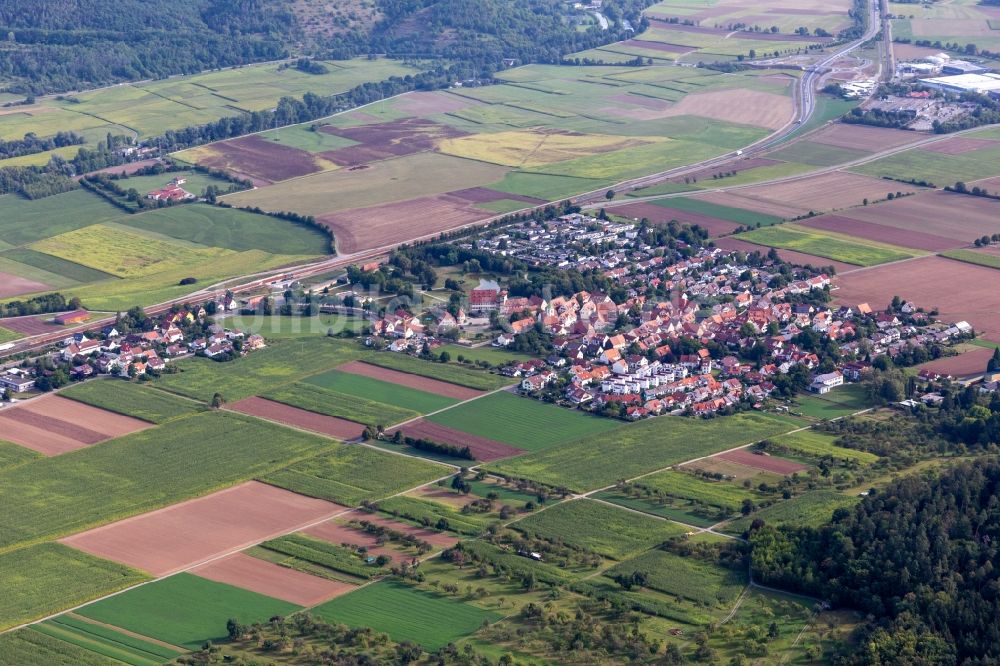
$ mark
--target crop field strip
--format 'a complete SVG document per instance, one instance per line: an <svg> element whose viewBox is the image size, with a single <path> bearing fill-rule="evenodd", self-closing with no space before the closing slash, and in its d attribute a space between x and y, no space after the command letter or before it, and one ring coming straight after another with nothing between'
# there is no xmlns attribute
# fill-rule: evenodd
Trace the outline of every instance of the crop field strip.
<svg viewBox="0 0 1000 666"><path fill-rule="evenodd" d="M373 426L382 425L390 426L396 423L413 419L419 417L419 413L390 404L370 400L351 394L330 390L308 382L299 382L277 388L262 395L265 399L283 403L301 409Z"/></svg>
<svg viewBox="0 0 1000 666"><path fill-rule="evenodd" d="M398 406L400 408L420 413L427 413L440 410L455 404L458 400L479 397L479 392L469 390L466 396L464 391L458 390L456 396L450 397L433 391L438 390L448 391L451 385L443 384L438 386L431 382L414 381L413 384L424 387L424 391L401 382L395 383L388 370L386 380L375 378L369 375L355 373L352 369L368 365L363 363L356 363L343 366L336 370L306 378L305 382L325 389L357 396L361 398ZM417 376L397 373L404 381L408 379L418 380ZM376 366L367 366L377 370L382 370Z"/></svg>
<svg viewBox="0 0 1000 666"><path fill-rule="evenodd" d="M33 625L32 629L52 637L105 656L136 666L144 666L164 663L182 655L183 651L169 649L155 643L139 639L92 622L88 622L68 616L61 616L52 620Z"/></svg>
<svg viewBox="0 0 1000 666"><path fill-rule="evenodd" d="M105 380L80 383L60 392L60 396L113 412L144 420L154 424L162 424L203 410L204 406L195 401L164 392L150 386L145 386L125 381Z"/></svg>
<svg viewBox="0 0 1000 666"><path fill-rule="evenodd" d="M758 229L737 235L737 238L764 245L803 252L858 266L869 266L914 258L921 255L920 251L908 249L904 247L857 239L831 232L823 232L796 224L784 224L777 226Z"/></svg>

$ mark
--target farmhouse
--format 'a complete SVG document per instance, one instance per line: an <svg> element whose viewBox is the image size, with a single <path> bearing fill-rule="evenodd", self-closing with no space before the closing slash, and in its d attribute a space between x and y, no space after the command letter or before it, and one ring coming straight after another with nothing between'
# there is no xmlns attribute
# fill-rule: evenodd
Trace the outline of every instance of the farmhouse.
<svg viewBox="0 0 1000 666"><path fill-rule="evenodd" d="M147 193L146 198L155 201L168 201L173 202L191 200L195 198L195 195L185 190L181 187L186 181L182 178L175 178L172 182L163 188L151 191Z"/></svg>

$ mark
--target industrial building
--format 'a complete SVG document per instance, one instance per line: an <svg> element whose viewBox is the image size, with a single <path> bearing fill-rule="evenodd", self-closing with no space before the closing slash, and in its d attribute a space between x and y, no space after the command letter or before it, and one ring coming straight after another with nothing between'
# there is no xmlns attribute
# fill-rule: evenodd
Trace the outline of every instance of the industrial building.
<svg viewBox="0 0 1000 666"><path fill-rule="evenodd" d="M988 94L993 97L1000 99L1000 74L992 73L976 73L920 79L920 83L930 88L945 92L959 94L973 92L973 93Z"/></svg>

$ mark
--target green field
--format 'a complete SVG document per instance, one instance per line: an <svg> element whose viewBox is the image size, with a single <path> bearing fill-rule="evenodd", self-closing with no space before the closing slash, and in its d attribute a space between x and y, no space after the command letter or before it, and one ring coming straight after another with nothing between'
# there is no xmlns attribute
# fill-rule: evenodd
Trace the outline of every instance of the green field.
<svg viewBox="0 0 1000 666"><path fill-rule="evenodd" d="M959 261L991 268L1000 269L1000 255L993 255L972 250L956 249L943 252L940 255L948 258Z"/></svg>
<svg viewBox="0 0 1000 666"><path fill-rule="evenodd" d="M698 199L679 197L650 202L652 203L670 209L706 215L729 221L746 226L767 226L779 223L783 220L777 217L753 211L721 205Z"/></svg>
<svg viewBox="0 0 1000 666"><path fill-rule="evenodd" d="M664 417L637 422L617 429L612 437L600 434L538 452L491 464L488 468L501 474L527 478L557 486L565 486L576 491L585 491L612 485L620 478L629 478L790 431L799 425L792 420L766 414L741 413L721 419L701 420L679 417Z"/></svg>
<svg viewBox="0 0 1000 666"><path fill-rule="evenodd" d="M53 619L33 626L34 630L102 655L124 662L133 666L151 666L169 661L181 655L182 651L172 649L116 631L110 628L68 615L63 615Z"/></svg>
<svg viewBox="0 0 1000 666"><path fill-rule="evenodd" d="M829 521L834 511L839 508L850 508L858 502L860 498L850 496L827 490L816 490L791 499L773 504L750 515L727 524L723 529L729 534L740 534L748 529L753 521L759 519L769 525L778 526L784 525L817 527Z"/></svg>
<svg viewBox="0 0 1000 666"><path fill-rule="evenodd" d="M123 380L94 380L74 385L60 393L61 396L111 411L144 420L156 424L161 424L191 414L204 408L196 402L147 386Z"/></svg>
<svg viewBox="0 0 1000 666"><path fill-rule="evenodd" d="M207 640L218 642L227 638L226 623L229 618L236 618L244 624L266 621L270 616L290 614L300 608L292 604L228 585L207 580L184 572L84 607L75 612L79 615L178 646L197 650Z"/></svg>
<svg viewBox="0 0 1000 666"><path fill-rule="evenodd" d="M685 529L677 524L652 517L644 516L592 500L583 499L567 501L535 513L511 526L528 535L562 542L618 560L624 559L629 555L654 546L670 538L684 534Z"/></svg>
<svg viewBox="0 0 1000 666"><path fill-rule="evenodd" d="M809 393L803 393L795 397L796 406L795 411L815 419L830 419L843 417L873 407L867 396L865 387L860 384L848 384L837 388L822 396Z"/></svg>
<svg viewBox="0 0 1000 666"><path fill-rule="evenodd" d="M378 565L366 563L364 558L354 548L350 548L300 534L290 534L261 543L259 547L286 557L278 562L283 566L308 571L318 567L320 571L327 570L347 574L347 578L340 579L350 582L358 578L369 579L383 572ZM336 579L338 576L329 576Z"/></svg>
<svg viewBox="0 0 1000 666"><path fill-rule="evenodd" d="M625 562L620 563L606 573L609 578L619 574L630 575L636 572L641 572L647 575L646 587L707 606L730 606L747 585L747 572L743 569L738 570L726 568L691 557L684 557L660 550L651 550Z"/></svg>
<svg viewBox="0 0 1000 666"><path fill-rule="evenodd" d="M4 629L54 613L61 610L122 589L146 579L143 574L122 565L100 559L57 543L44 543L0 555L0 584L5 592L0 597L0 629Z"/></svg>
<svg viewBox="0 0 1000 666"><path fill-rule="evenodd" d="M843 148L806 141L800 141L768 154L768 158L780 159L815 166L832 166L864 158L872 152L863 150Z"/></svg>
<svg viewBox="0 0 1000 666"><path fill-rule="evenodd" d="M400 371L427 377L479 390L489 391L504 387L513 382L509 379L480 370L466 368L453 363L440 363L426 361L406 355L388 352L384 352L365 358L365 362Z"/></svg>
<svg viewBox="0 0 1000 666"><path fill-rule="evenodd" d="M848 461L854 461L863 465L872 464L878 460L878 456L868 452L845 448L835 445L837 436L812 429L784 435L769 440L794 452L800 452L808 456L821 458L829 456L839 460Z"/></svg>
<svg viewBox="0 0 1000 666"><path fill-rule="evenodd" d="M276 315L268 316L258 314L245 316L239 315L231 315L223 317L216 316L215 321L223 326L259 334L269 340L277 338L296 338L312 336L326 336L331 330L336 334L348 329L358 333L370 324L365 320L337 314L319 315L311 317L301 316L284 316Z"/></svg>
<svg viewBox="0 0 1000 666"><path fill-rule="evenodd" d="M20 339L24 335L9 330L5 328L0 327L0 343L4 343Z"/></svg>
<svg viewBox="0 0 1000 666"><path fill-rule="evenodd" d="M905 248L814 230L791 224L782 225L757 229L737 235L736 238L767 246L798 251L842 262L860 266L869 266L912 258L923 253Z"/></svg>
<svg viewBox="0 0 1000 666"><path fill-rule="evenodd" d="M310 383L300 382L283 386L263 394L262 397L310 411L374 426L389 426L421 416L417 412L395 406L325 389Z"/></svg>
<svg viewBox="0 0 1000 666"><path fill-rule="evenodd" d="M100 197L80 190L34 200L27 200L14 195L0 196L0 239L12 246L25 245L49 237L101 222L121 217L121 211Z"/></svg>
<svg viewBox="0 0 1000 666"><path fill-rule="evenodd" d="M330 440L229 412L220 411L199 414L57 457L45 458L0 473L0 548L66 534L174 503L265 474L330 447Z"/></svg>
<svg viewBox="0 0 1000 666"><path fill-rule="evenodd" d="M432 462L381 452L369 447L354 445L336 445L331 449L329 444L325 453L306 459L263 477L265 482L303 494L353 506L364 500L374 500L404 491L447 475L448 469Z"/></svg>
<svg viewBox="0 0 1000 666"><path fill-rule="evenodd" d="M29 628L14 632L0 635L0 663L21 666L120 666L121 662L57 639Z"/></svg>
<svg viewBox="0 0 1000 666"><path fill-rule="evenodd" d="M694 474L672 470L666 470L641 479L638 483L650 490L651 495L638 497L626 495L617 491L609 491L607 499L617 504L701 526L707 526L738 513L742 502L746 499L754 500L760 496L755 492L725 481L715 481L704 479ZM662 493L663 497L658 497L655 493Z"/></svg>
<svg viewBox="0 0 1000 666"><path fill-rule="evenodd" d="M469 536L478 536L484 533L491 524L498 522L495 515L475 513L464 514L458 509L443 502L409 496L397 496L378 502L378 509L396 518L400 518L415 524L437 526L441 529ZM441 524L442 519L447 525Z"/></svg>
<svg viewBox="0 0 1000 666"><path fill-rule="evenodd" d="M363 376L335 370L306 378L304 382L325 389L348 395L353 395L366 400L397 406L402 409L423 414L433 412L455 404L458 400Z"/></svg>
<svg viewBox="0 0 1000 666"><path fill-rule="evenodd" d="M0 440L0 471L15 467L43 457L42 455L32 450L22 446L5 441Z"/></svg>
<svg viewBox="0 0 1000 666"><path fill-rule="evenodd" d="M637 198L652 196L674 194L696 191L699 187L694 184L687 184L681 183L668 182L637 189L626 193L626 197Z"/></svg>
<svg viewBox="0 0 1000 666"><path fill-rule="evenodd" d="M549 201L561 200L583 192L598 190L607 185L606 181L561 175L520 172L515 171L508 173L502 180L488 184L490 188L509 193L532 197Z"/></svg>
<svg viewBox="0 0 1000 666"><path fill-rule="evenodd" d="M954 155L948 155L917 148L895 154L864 165L853 167L851 171L867 175L892 178L899 180L922 180L940 187L953 184L958 181L968 182L993 176L1000 175L1000 147L991 147Z"/></svg>
<svg viewBox="0 0 1000 666"><path fill-rule="evenodd" d="M505 392L498 392L430 416L429 420L451 428L498 441L530 451L538 451L558 444L585 437L597 436L620 428L622 424L617 421L563 408Z"/></svg>
<svg viewBox="0 0 1000 666"><path fill-rule="evenodd" d="M419 644L428 650L436 650L478 630L484 622L494 622L502 619L500 615L444 596L417 589L396 581L383 581L337 598L313 609L315 615L329 622L346 624L353 627L369 627L388 634L393 641L411 641Z"/></svg>
<svg viewBox="0 0 1000 666"><path fill-rule="evenodd" d="M364 353L356 343L338 341L329 338L311 337L294 340L275 340L266 348L233 362L219 363L203 358L182 359L173 364L180 372L163 376L155 383L158 387L209 403L216 392L220 392L229 403L268 391L274 388L300 380L313 373L338 366L361 357Z"/></svg>
<svg viewBox="0 0 1000 666"><path fill-rule="evenodd" d="M72 283L86 283L114 279L114 275L70 260L25 247L26 248L16 248L0 252L0 257L16 262L59 276ZM51 239L44 239L39 243L48 243ZM76 230L67 233L71 234L80 232Z"/></svg>

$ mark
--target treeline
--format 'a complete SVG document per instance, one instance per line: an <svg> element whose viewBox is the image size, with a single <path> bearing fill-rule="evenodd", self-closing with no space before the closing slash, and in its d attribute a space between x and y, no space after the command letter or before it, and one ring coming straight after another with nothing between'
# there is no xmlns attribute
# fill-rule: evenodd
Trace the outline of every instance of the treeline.
<svg viewBox="0 0 1000 666"><path fill-rule="evenodd" d="M0 168L0 194L16 193L28 199L38 199L70 191L79 187L73 175L127 163L126 158L119 148L127 143L127 137L108 135L105 140L98 143L96 148L81 147L76 156L68 161L56 155L52 156L48 164L44 166L12 167Z"/></svg>
<svg viewBox="0 0 1000 666"><path fill-rule="evenodd" d="M967 93L960 97L960 101L976 104L975 108L968 114L943 122L935 120L933 124L934 133L944 134L990 124L1000 123L1000 103L988 95L973 93Z"/></svg>
<svg viewBox="0 0 1000 666"><path fill-rule="evenodd" d="M444 443L440 443L421 438L412 438L404 435L402 431L398 431L392 435L391 441L396 444L407 445L422 451L452 457L470 460L475 459L469 446L461 447Z"/></svg>
<svg viewBox="0 0 1000 666"><path fill-rule="evenodd" d="M52 293L31 298L27 300L15 300L0 305L0 317L12 317L45 314L78 309L82 306L79 299L74 297L68 301L61 293Z"/></svg>
<svg viewBox="0 0 1000 666"><path fill-rule="evenodd" d="M889 111L878 109L863 110L858 106L842 117L840 121L850 124L859 124L887 128L903 129L915 119L914 115L903 112Z"/></svg>
<svg viewBox="0 0 1000 666"><path fill-rule="evenodd" d="M0 159L6 159L45 152L58 148L82 144L86 141L84 137L73 132L60 132L51 137L40 138L34 133L27 133L24 138L5 141L0 141Z"/></svg>

